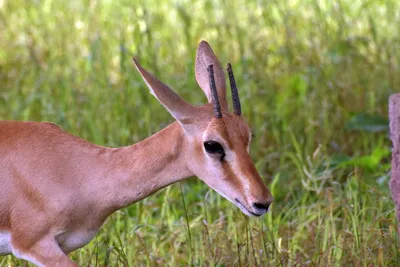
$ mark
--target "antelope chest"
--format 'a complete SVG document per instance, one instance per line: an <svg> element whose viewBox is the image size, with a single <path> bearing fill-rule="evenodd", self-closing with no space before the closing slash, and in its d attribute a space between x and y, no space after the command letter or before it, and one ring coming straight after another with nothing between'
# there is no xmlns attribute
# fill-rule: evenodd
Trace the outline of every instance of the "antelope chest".
<svg viewBox="0 0 400 267"><path fill-rule="evenodd" d="M61 249L66 253L72 252L73 251L84 246L90 242L93 239L97 232L96 230L92 230L80 229L82 230L77 230L62 232L61 234L57 235L56 239Z"/></svg>
<svg viewBox="0 0 400 267"><path fill-rule="evenodd" d="M84 246L90 242L94 237L98 231L92 230L78 230L76 231L67 231L57 235L56 239L61 249L66 253L72 252L73 251ZM12 253L11 238L11 234L7 232L0 231L0 255L6 255Z"/></svg>

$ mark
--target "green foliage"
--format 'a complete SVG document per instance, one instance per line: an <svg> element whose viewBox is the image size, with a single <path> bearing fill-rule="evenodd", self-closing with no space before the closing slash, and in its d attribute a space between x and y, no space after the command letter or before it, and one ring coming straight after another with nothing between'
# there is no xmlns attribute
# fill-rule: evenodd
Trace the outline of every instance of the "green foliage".
<svg viewBox="0 0 400 267"><path fill-rule="evenodd" d="M268 215L258 219L247 219L239 210L195 179L169 187L142 201L114 214L91 243L70 255L82 266L187 266L303 266L400 266L400 261L394 209L387 186L391 143L387 134L387 100L400 83L400 40L398 36L400 2L395 0L377 1L348 0L230 1L162 1L152 0L116 1L0 0L0 119L51 121L72 133L100 145L121 146L139 141L168 124L173 119L151 95L132 66L131 57L136 55L144 66L193 104L202 104L206 99L196 84L193 70L196 47L201 38L209 41L223 64L229 61L234 67L242 101L244 115L255 133L251 153L258 169L272 190L275 200ZM18 266L23 263L9 256L0 258L0 265Z"/></svg>
<svg viewBox="0 0 400 267"><path fill-rule="evenodd" d="M369 132L377 132L388 131L389 126L389 122L387 118L380 116L362 113L358 113L352 117L346 125L345 128L349 130L355 130Z"/></svg>

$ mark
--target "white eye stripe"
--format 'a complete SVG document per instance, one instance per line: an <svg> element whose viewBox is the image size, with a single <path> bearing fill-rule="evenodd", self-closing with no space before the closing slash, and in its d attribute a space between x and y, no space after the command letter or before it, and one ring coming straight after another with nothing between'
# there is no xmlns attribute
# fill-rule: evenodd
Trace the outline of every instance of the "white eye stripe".
<svg viewBox="0 0 400 267"><path fill-rule="evenodd" d="M245 194L248 194L250 191L250 181L244 174L243 176L243 172L240 168L238 164L234 164L236 165L232 166L232 170L235 176L238 177L239 180L243 187ZM241 158L235 155L235 159L239 159Z"/></svg>

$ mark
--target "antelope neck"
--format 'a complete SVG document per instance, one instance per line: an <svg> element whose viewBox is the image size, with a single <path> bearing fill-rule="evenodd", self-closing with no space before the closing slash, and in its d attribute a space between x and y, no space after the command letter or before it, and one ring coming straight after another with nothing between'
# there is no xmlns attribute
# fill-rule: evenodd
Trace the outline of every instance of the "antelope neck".
<svg viewBox="0 0 400 267"><path fill-rule="evenodd" d="M192 175L187 166L187 158L185 154L185 140L183 134L183 130L177 121L170 125L159 132L140 142L126 147L106 149L101 158L107 167L103 170L106 184L112 188L109 201L108 212L113 212L147 197L158 190L178 181L182 180Z"/></svg>

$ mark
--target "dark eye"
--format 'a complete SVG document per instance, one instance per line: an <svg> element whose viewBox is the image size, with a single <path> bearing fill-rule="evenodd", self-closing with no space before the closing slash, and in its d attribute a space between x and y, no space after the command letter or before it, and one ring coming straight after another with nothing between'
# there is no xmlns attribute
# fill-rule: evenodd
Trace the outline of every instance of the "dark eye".
<svg viewBox="0 0 400 267"><path fill-rule="evenodd" d="M204 146L207 152L211 154L218 154L225 155L224 150L220 143L219 143L215 141L206 141L205 143L204 141Z"/></svg>

